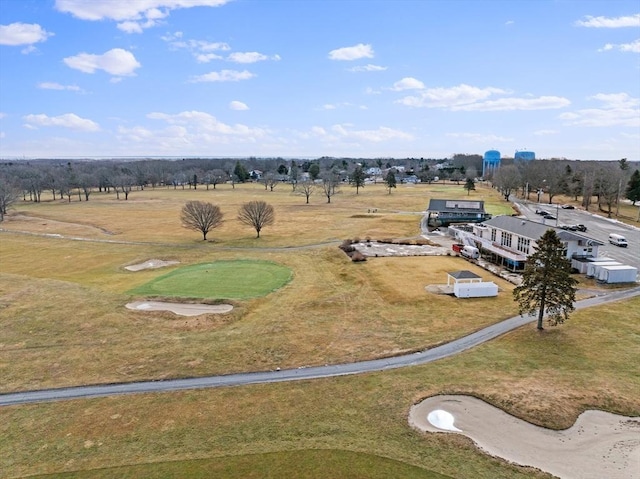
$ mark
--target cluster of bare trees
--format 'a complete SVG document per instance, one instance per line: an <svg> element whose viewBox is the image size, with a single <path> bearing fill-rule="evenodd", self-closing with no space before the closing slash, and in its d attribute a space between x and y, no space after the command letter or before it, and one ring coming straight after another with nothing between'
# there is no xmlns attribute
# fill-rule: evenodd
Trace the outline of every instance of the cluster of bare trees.
<svg viewBox="0 0 640 479"><path fill-rule="evenodd" d="M181 214L181 220L184 227L201 232L205 241L209 232L223 223L223 214L221 210L218 206L208 202L196 201L188 201L182 209ZM262 229L273 224L275 220L275 215L274 208L270 205L263 201L251 201L242 205L238 212L238 220L242 223L255 229L258 239Z"/></svg>
<svg viewBox="0 0 640 479"><path fill-rule="evenodd" d="M617 162L580 162L564 160L537 160L504 165L495 171L491 180L493 185L508 199L510 195L520 193L523 198L531 201L531 195L535 195L539 203L542 194L547 195L550 205L556 196L561 195L571 196L576 202L581 196L583 205L588 211L595 198L598 209L611 217L614 211L618 214L620 199L627 198L634 202L640 200L640 180L633 179L640 176L637 168L633 169L625 158Z"/></svg>
<svg viewBox="0 0 640 479"><path fill-rule="evenodd" d="M328 204L340 190L340 186L350 184L358 194L368 178L382 182L390 193L395 185L411 179L429 183L436 179L462 182L469 192L483 158L479 155L454 155L453 159L382 159L335 158L325 157L314 160L300 160L279 158L152 160L103 160L69 161L45 160L0 162L0 180L5 197L0 204L2 216L19 197L26 201L40 202L43 191L47 191L54 200L88 201L94 192L113 194L119 199L127 200L132 193L145 188L216 189L218 185L227 184L234 188L236 183L248 181L263 182L266 191L273 191L280 185L289 184L293 193L304 197L307 204L314 195L325 197ZM640 200L640 180L633 175L639 165L630 165L625 159L618 162L585 162L557 159L515 162L508 160L487 179L507 198L513 194L520 194L529 200L535 194L539 202L542 193L551 203L558 194L572 196L576 201L580 196L584 205L588 210L595 198L599 209L611 215L618 209L620 198L628 198L635 202ZM379 173L369 174L370 168L377 169Z"/></svg>

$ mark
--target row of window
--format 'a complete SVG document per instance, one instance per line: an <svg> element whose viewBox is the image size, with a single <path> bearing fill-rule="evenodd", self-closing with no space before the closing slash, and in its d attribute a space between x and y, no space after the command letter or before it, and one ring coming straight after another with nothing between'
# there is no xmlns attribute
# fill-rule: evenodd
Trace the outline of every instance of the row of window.
<svg viewBox="0 0 640 479"><path fill-rule="evenodd" d="M517 250L524 253L528 253L529 251L531 240L529 239L518 236L517 239ZM503 246L511 248L513 240L513 234L505 232L501 232L500 243ZM497 236L497 229L491 229L491 241L496 242Z"/></svg>

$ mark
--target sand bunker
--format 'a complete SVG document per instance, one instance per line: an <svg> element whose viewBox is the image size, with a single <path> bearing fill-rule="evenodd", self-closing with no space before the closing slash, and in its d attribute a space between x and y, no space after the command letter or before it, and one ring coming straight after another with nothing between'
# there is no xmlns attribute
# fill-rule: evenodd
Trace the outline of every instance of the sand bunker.
<svg viewBox="0 0 640 479"><path fill-rule="evenodd" d="M469 437L485 452L517 464L534 467L563 478L625 479L640 478L640 418L625 417L600 411L587 411L580 415L572 428L556 431L533 425L512 416L478 399L467 396L434 396L412 407L409 414L409 422L411 426L422 431L464 434Z"/></svg>
<svg viewBox="0 0 640 479"><path fill-rule="evenodd" d="M153 301L136 301L125 305L129 309L141 311L169 311L182 316L195 316L203 314L221 314L230 312L233 308L233 305L224 304L212 305L185 303L176 303Z"/></svg>
<svg viewBox="0 0 640 479"><path fill-rule="evenodd" d="M133 265L128 266L124 267L129 271L139 271L147 269L154 269L168 266L180 263L177 261L165 261L156 259L152 259L145 262Z"/></svg>

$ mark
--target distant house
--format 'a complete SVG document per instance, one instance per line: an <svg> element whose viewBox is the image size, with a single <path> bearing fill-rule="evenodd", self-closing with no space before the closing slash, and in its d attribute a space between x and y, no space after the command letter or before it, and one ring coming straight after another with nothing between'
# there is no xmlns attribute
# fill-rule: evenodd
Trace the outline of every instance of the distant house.
<svg viewBox="0 0 640 479"><path fill-rule="evenodd" d="M262 179L263 171L255 169L250 171L249 174L252 180L257 181L261 180Z"/></svg>
<svg viewBox="0 0 640 479"><path fill-rule="evenodd" d="M538 241L548 229L553 229L564 245L567 259L582 259L598 257L598 248L604 244L585 235L521 218L503 215L494 217L480 224L472 224L472 232L465 232L461 233L467 243L472 242L480 251L483 258L500 265L514 272L523 270L527 257L536 251Z"/></svg>
<svg viewBox="0 0 640 479"><path fill-rule="evenodd" d="M426 221L428 226L433 228L443 226L447 226L454 223L477 223L490 219L491 215L487 213L484 208L484 201L455 200L437 199L431 199L426 214Z"/></svg>

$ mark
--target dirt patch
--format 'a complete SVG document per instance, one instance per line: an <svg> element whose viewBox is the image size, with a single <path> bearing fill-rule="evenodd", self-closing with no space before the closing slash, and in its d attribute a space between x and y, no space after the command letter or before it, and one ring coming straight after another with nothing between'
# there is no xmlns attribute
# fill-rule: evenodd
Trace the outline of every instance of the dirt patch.
<svg viewBox="0 0 640 479"><path fill-rule="evenodd" d="M557 431L533 425L508 414L479 399L467 396L434 396L412 407L409 416L409 424L416 429L427 432L452 433L462 434L472 439L478 447L487 453L524 466L534 467L562 478L599 478L622 479L637 477L640 451L639 418L621 416L601 411L585 411L569 429Z"/></svg>
<svg viewBox="0 0 640 479"><path fill-rule="evenodd" d="M186 303L175 303L155 301L136 301L125 305L129 309L140 311L169 311L175 314L185 316L195 316L205 314L222 314L227 313L233 310L233 306L228 304L221 304L213 305Z"/></svg>
<svg viewBox="0 0 640 479"><path fill-rule="evenodd" d="M142 263L126 266L125 269L129 271L139 271L147 269L153 269L160 268L173 265L175 264L179 264L179 261L167 261L155 259L151 259Z"/></svg>

